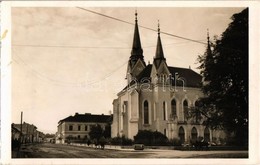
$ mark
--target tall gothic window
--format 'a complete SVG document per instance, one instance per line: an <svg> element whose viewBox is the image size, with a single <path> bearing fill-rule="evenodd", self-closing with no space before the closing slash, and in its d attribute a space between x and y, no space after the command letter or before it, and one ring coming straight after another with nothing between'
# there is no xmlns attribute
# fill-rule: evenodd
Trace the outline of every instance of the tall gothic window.
<svg viewBox="0 0 260 165"><path fill-rule="evenodd" d="M192 140L196 140L197 138L198 132L197 134L197 130L194 126L191 131L191 138Z"/></svg>
<svg viewBox="0 0 260 165"><path fill-rule="evenodd" d="M186 120L187 120L188 114L188 104L187 100L184 100L183 104L184 118Z"/></svg>
<svg viewBox="0 0 260 165"><path fill-rule="evenodd" d="M206 127L204 131L204 141L209 142L210 140L210 132L208 127Z"/></svg>
<svg viewBox="0 0 260 165"><path fill-rule="evenodd" d="M179 133L178 133L181 143L184 143L185 139L185 132L182 126L179 128Z"/></svg>
<svg viewBox="0 0 260 165"><path fill-rule="evenodd" d="M172 117L177 115L176 106L176 102L174 98L171 102L171 111Z"/></svg>
<svg viewBox="0 0 260 165"><path fill-rule="evenodd" d="M166 120L167 118L166 105L165 100L163 103L163 120Z"/></svg>
<svg viewBox="0 0 260 165"><path fill-rule="evenodd" d="M144 103L144 124L149 124L149 105L147 99Z"/></svg>
<svg viewBox="0 0 260 165"><path fill-rule="evenodd" d="M199 103L197 100L195 103L195 109L196 113L195 111L196 116L195 114L195 120L197 124L201 118L201 114L199 110Z"/></svg>

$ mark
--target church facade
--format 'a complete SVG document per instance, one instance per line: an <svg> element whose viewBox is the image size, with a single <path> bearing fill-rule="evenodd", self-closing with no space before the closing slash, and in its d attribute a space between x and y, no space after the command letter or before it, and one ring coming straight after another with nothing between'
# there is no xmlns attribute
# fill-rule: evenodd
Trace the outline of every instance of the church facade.
<svg viewBox="0 0 260 165"><path fill-rule="evenodd" d="M178 138L184 143L189 141L198 137L202 137L207 141L212 141L212 138L220 136L218 131L214 131L204 125L202 115L199 119L195 117L189 117L188 112L190 107L195 107L199 98L204 96L201 90L202 77L200 75L189 68L181 68L169 66L166 61L166 57L164 54L160 34L160 29L158 24L158 34L156 51L152 64L145 64L138 26L137 13L136 14L135 25L133 42L131 54L128 63L126 78L127 78L128 84L123 90L118 93L118 98L113 101L113 120L111 132L112 137L120 137L124 136L133 140L139 130L145 130L158 131L164 134L170 139Z"/></svg>

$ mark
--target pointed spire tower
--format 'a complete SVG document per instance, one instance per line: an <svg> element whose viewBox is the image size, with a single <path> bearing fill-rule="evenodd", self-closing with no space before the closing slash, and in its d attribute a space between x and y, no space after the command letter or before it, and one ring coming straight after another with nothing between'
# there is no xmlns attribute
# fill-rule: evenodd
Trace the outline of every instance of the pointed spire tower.
<svg viewBox="0 0 260 165"><path fill-rule="evenodd" d="M142 58L143 60L143 50L142 50L140 38L138 26L137 13L136 11L135 16L135 24L134 35L132 48L131 55L130 59L131 58Z"/></svg>
<svg viewBox="0 0 260 165"><path fill-rule="evenodd" d="M211 46L210 43L209 30L207 28L207 56L213 57L212 56Z"/></svg>
<svg viewBox="0 0 260 165"><path fill-rule="evenodd" d="M206 58L205 63L205 68L203 69L210 70L211 70L211 67L214 62L213 55L211 49L210 39L209 35L209 31L207 28L207 46L205 54ZM209 77L207 76L209 76L207 73L203 79L204 83L205 82L207 81Z"/></svg>
<svg viewBox="0 0 260 165"><path fill-rule="evenodd" d="M208 65L211 65L213 61L213 55L211 49L210 39L209 35L209 31L207 28L207 43L206 58L206 67L208 67Z"/></svg>
<svg viewBox="0 0 260 165"><path fill-rule="evenodd" d="M156 68L158 68L162 62L166 62L166 60L164 56L162 45L160 35L160 28L159 19L158 22L158 33L157 44L155 56L154 61L154 65L155 63Z"/></svg>
<svg viewBox="0 0 260 165"><path fill-rule="evenodd" d="M129 59L127 73L132 75L131 76L131 77L135 77L144 69L146 65L144 60L143 51L141 44L141 43L138 26L137 13L137 11L135 11L135 25L133 41L132 49L131 51L131 55Z"/></svg>

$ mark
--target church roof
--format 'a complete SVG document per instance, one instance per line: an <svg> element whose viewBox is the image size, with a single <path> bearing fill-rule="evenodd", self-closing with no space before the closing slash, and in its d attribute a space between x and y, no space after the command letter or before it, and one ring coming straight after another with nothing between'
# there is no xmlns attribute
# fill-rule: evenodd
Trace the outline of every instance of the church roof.
<svg viewBox="0 0 260 165"><path fill-rule="evenodd" d="M187 68L183 68L175 67L168 66L168 68L172 76L174 77L175 73L178 73L178 77L184 80L185 84L185 87L192 87L199 88L201 87L202 77L201 75L192 70ZM137 76L137 81L140 83L144 82L147 83L147 80L151 80L151 77L150 77L152 69L152 64L148 64L145 69ZM177 81L176 86L181 86L183 85L181 81ZM135 81L131 81L128 85L129 86L134 85L135 83ZM171 85L174 85L175 81L172 81L173 84ZM126 89L127 87L123 88Z"/></svg>
<svg viewBox="0 0 260 165"><path fill-rule="evenodd" d="M112 115L95 115L88 113L84 114L80 114L76 113L74 116L70 116L59 121L59 123L66 122L76 122L93 123L104 123L111 122L112 120Z"/></svg>
<svg viewBox="0 0 260 165"><path fill-rule="evenodd" d="M202 77L202 76L191 69L186 68L172 67L168 67L169 70L172 75L175 75L173 74L178 73L178 77L183 79L185 82L185 87L201 87ZM177 85L178 86L179 86L178 82Z"/></svg>

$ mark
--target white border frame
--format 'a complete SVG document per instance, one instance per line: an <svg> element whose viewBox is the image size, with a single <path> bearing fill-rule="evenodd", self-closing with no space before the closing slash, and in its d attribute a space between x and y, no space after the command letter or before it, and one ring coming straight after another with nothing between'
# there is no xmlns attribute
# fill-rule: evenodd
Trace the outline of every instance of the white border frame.
<svg viewBox="0 0 260 165"><path fill-rule="evenodd" d="M119 1L84 1L86 2L78 1L49 1L45 2L41 1L37 2L31 1L10 1L12 2L3 1L1 4L1 27L2 31L8 30L8 34L4 40L2 40L1 59L1 115L1 163L6 164L84 164L174 164L243 164L260 164L259 151L260 146L259 143L259 91L259 62L260 44L259 40L260 36L259 28L260 12L259 1L186 1L182 2L174 1L176 2L168 1ZM11 7L39 7L37 6L46 7L77 7L75 6L87 7L166 7L172 6L173 7L249 7L249 21L250 25L249 32L250 39L249 40L249 95L249 126L249 159L177 159L11 159L11 149L10 145L11 141L11 110L11 91L10 87L11 75L11 31L10 16Z"/></svg>

